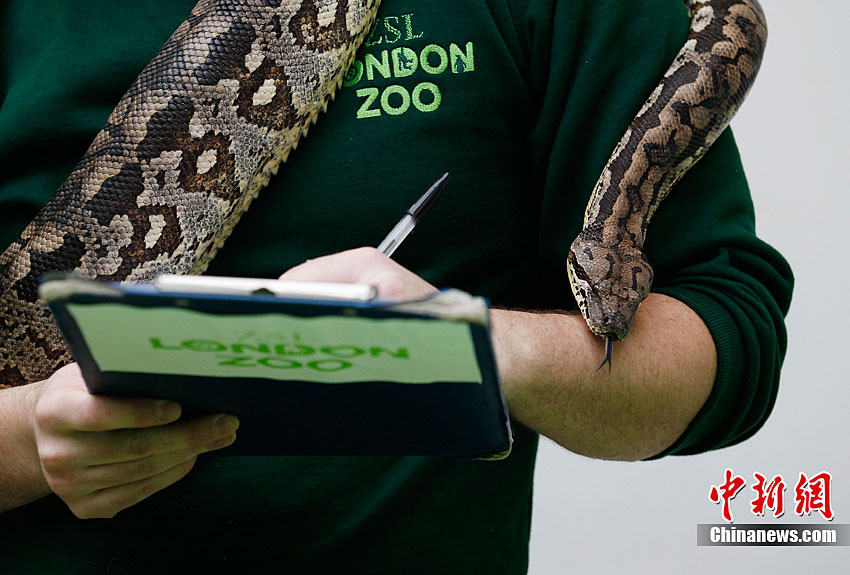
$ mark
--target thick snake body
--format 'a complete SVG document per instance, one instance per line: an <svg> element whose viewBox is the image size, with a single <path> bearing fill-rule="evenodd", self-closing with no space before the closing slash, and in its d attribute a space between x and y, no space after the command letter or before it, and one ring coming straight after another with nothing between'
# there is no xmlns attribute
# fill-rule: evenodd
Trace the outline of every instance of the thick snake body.
<svg viewBox="0 0 850 575"><path fill-rule="evenodd" d="M201 0L123 97L79 164L45 207L0 258L0 388L42 380L71 359L50 314L36 292L38 278L49 271L73 271L85 277L113 281L146 281L161 273L202 274L252 200L332 98L365 35L374 23L380 0ZM568 263L576 297L591 329L605 337L624 338L636 309L648 290L652 272L641 251L649 218L672 185L694 163L728 123L755 75L764 41L764 22L759 6L752 0L687 1L692 13L692 30L688 42L615 151L588 206L585 228L572 247ZM611 318L627 327L610 329Z"/></svg>
<svg viewBox="0 0 850 575"><path fill-rule="evenodd" d="M37 278L52 270L73 271L85 277L114 281L146 281L161 273L202 274L252 200L325 107L343 79L357 48L374 23L380 0L201 0L125 94L85 155L49 203L0 258L0 384L16 385L43 379L71 359L45 305L37 298Z"/></svg>

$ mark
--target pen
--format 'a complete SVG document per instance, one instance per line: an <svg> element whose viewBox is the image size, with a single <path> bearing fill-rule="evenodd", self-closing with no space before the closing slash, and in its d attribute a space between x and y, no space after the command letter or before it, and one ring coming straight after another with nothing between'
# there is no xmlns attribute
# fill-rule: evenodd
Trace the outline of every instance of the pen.
<svg viewBox="0 0 850 575"><path fill-rule="evenodd" d="M447 172L440 177L406 212L402 218L379 245L377 249L389 258L403 241L411 232L446 187L451 174Z"/></svg>

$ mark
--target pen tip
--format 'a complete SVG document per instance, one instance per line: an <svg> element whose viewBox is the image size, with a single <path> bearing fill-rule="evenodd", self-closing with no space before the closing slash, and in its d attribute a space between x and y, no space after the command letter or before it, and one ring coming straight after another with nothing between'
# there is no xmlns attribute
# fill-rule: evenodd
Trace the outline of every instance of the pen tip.
<svg viewBox="0 0 850 575"><path fill-rule="evenodd" d="M408 211L410 215L417 219L422 218L440 195L447 185L450 178L450 173L446 172L436 181L431 185L428 189Z"/></svg>

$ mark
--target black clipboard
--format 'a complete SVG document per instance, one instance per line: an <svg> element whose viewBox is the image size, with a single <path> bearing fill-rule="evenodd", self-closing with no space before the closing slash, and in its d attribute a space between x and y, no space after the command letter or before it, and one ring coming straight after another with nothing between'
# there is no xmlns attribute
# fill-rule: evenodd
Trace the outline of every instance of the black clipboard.
<svg viewBox="0 0 850 575"><path fill-rule="evenodd" d="M236 443L215 455L441 455L495 459L507 457L512 439L509 417L499 383L489 332L487 301L448 289L429 299L392 305L361 294L350 300L345 289L334 291L335 284L320 284L331 288L331 298L320 289L294 294L276 289L281 282L235 278L185 278L189 285L159 284L106 284L67 276L44 279L39 294L47 301L92 394L170 399L182 403L185 418L199 413L222 412L237 414L241 421Z"/></svg>

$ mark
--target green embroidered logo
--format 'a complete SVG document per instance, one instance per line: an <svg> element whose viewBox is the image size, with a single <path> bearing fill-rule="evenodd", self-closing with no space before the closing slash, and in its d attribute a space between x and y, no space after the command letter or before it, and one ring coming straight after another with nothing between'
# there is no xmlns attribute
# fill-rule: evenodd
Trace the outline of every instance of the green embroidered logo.
<svg viewBox="0 0 850 575"><path fill-rule="evenodd" d="M473 41L463 44L449 43L447 47L436 43L428 44L418 52L409 46L402 45L363 55L362 59L356 59L347 72L344 82L346 88L354 87L361 83L372 82L379 77L383 79L405 79L417 75L424 80L411 86L412 82L392 84L381 89L375 86L357 88L355 95L363 100L355 116L359 119L377 118L384 115L397 116L404 114L412 107L423 113L430 113L439 109L443 100L442 92L436 82L425 80L422 76L437 76L447 73L459 75L475 72L475 57ZM401 42L419 39L424 36L424 32L414 33L413 14L405 14L401 16L387 16L378 18L365 43L366 47L397 44Z"/></svg>
<svg viewBox="0 0 850 575"><path fill-rule="evenodd" d="M364 44L367 47L383 44L394 44L401 40L402 34L399 28L399 18L404 22L405 32L405 41L421 38L424 34L424 31L417 34L413 33L412 13L400 16L378 17Z"/></svg>

